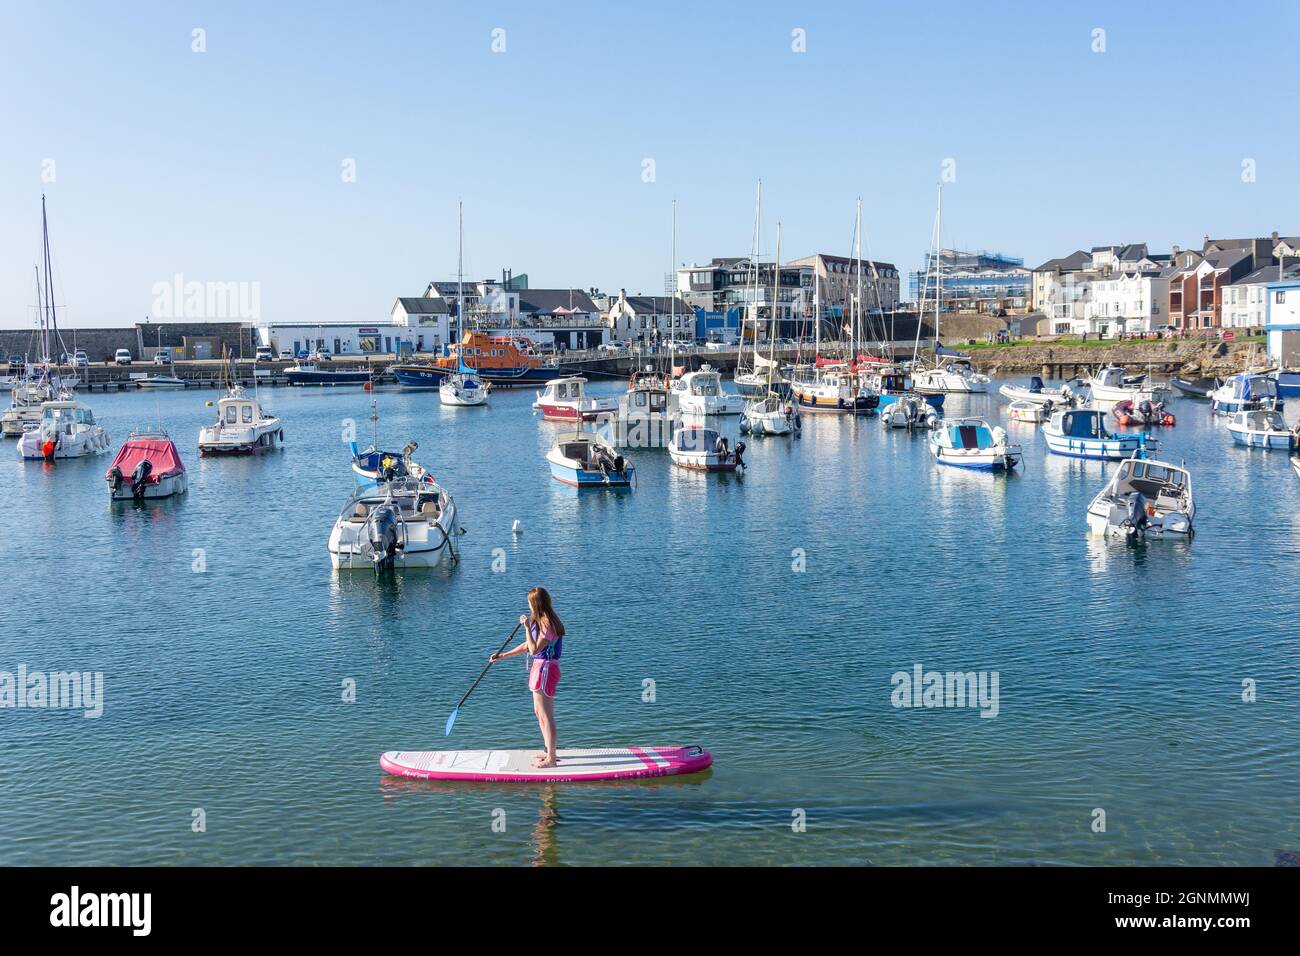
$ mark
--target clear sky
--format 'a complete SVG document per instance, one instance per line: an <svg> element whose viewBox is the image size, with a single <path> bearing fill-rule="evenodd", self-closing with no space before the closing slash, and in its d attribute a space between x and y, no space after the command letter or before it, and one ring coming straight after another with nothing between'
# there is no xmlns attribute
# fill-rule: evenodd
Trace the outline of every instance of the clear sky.
<svg viewBox="0 0 1300 956"><path fill-rule="evenodd" d="M936 187L947 159L956 176L944 191L944 244L1004 251L1031 264L1095 244L1146 241L1157 252L1212 236L1300 235L1300 129L1294 102L1300 70L1300 3L908 3L112 3L5 0L0 10L0 327L30 326L42 191L48 194L58 299L71 326L126 325L148 315L158 281L258 282L264 320L380 321L398 295L421 295L427 281L456 274L456 200L464 200L466 273L479 277L526 271L533 286L659 292L671 262L671 200L678 200L678 262L750 252L755 181L764 180L764 255L772 255L776 220L783 222L782 257L850 251L855 199L862 196L869 252L906 270L917 267L929 243ZM205 30L206 53L192 52L194 29ZM795 52L793 31L805 30L806 52ZM355 160L355 182L344 182L344 161ZM496 29L504 30L504 52L493 52ZM1243 161L1253 161L1253 182L1243 182Z"/></svg>

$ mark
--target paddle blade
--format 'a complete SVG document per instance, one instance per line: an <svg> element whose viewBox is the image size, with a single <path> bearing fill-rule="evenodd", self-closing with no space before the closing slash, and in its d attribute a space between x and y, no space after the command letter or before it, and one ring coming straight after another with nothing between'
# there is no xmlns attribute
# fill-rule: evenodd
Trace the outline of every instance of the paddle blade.
<svg viewBox="0 0 1300 956"><path fill-rule="evenodd" d="M455 721L458 714L459 708L453 710L448 719L445 726L445 736L449 736L452 730Z"/></svg>

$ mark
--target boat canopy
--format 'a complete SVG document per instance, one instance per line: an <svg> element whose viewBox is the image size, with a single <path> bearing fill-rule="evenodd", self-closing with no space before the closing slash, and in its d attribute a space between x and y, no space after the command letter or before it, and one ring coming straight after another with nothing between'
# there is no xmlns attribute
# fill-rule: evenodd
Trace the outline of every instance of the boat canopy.
<svg viewBox="0 0 1300 956"><path fill-rule="evenodd" d="M949 438L953 448L971 450L991 448L994 444L990 429L986 424L962 423L949 426Z"/></svg>
<svg viewBox="0 0 1300 956"><path fill-rule="evenodd" d="M1032 376L1028 389L1029 393L1041 393L1044 389L1044 384L1042 378L1039 376Z"/></svg>
<svg viewBox="0 0 1300 956"><path fill-rule="evenodd" d="M126 440L109 467L109 473L116 467L125 475L130 475L142 461L148 460L152 465L151 481L155 481L164 476L184 471L184 466L173 442L166 438L137 438Z"/></svg>
<svg viewBox="0 0 1300 956"><path fill-rule="evenodd" d="M970 355L941 345L937 345L935 352L935 356L946 356L966 360L970 360Z"/></svg>
<svg viewBox="0 0 1300 956"><path fill-rule="evenodd" d="M1104 412L1093 409L1081 409L1064 413L1062 421L1062 431L1065 436L1077 438L1106 438L1110 437L1104 426Z"/></svg>

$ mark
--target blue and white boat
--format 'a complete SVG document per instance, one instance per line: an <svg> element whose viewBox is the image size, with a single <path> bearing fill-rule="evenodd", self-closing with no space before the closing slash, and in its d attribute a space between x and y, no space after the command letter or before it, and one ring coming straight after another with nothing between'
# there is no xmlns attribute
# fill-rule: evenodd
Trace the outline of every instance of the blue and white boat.
<svg viewBox="0 0 1300 956"><path fill-rule="evenodd" d="M911 375L897 368L886 368L874 374L870 381L870 387L878 397L878 405L882 408L895 402L901 398L914 397L924 401L937 409L942 409L945 396L944 392L922 395L915 390Z"/></svg>
<svg viewBox="0 0 1300 956"><path fill-rule="evenodd" d="M1300 397L1300 369L1281 368L1272 373L1272 376L1277 383L1277 389L1279 397L1284 400L1287 398Z"/></svg>
<svg viewBox="0 0 1300 956"><path fill-rule="evenodd" d="M938 464L977 470L998 471L1011 471L1020 461L1022 456L1020 446L1007 443L1007 433L1000 427L991 427L985 420L976 418L943 419L930 434L929 446Z"/></svg>
<svg viewBox="0 0 1300 956"><path fill-rule="evenodd" d="M633 485L635 474L634 466L601 437L593 433L578 431L556 441L546 456L554 479L575 488L627 488Z"/></svg>
<svg viewBox="0 0 1300 956"><path fill-rule="evenodd" d="M1278 382L1266 373L1258 372L1243 372L1232 376L1211 393L1212 407L1215 412L1222 415L1231 415L1237 412L1265 408L1281 409L1284 404L1278 393Z"/></svg>
<svg viewBox="0 0 1300 956"><path fill-rule="evenodd" d="M1050 451L1055 454L1086 459L1119 460L1130 457L1137 451L1157 448L1157 440L1144 432L1122 433L1111 432L1106 427L1106 410L1092 408L1065 409L1056 413L1042 431Z"/></svg>
<svg viewBox="0 0 1300 956"><path fill-rule="evenodd" d="M1300 446L1300 423L1295 430L1288 429L1280 411L1272 408L1261 408L1233 413L1226 427L1236 443L1244 446L1291 451Z"/></svg>

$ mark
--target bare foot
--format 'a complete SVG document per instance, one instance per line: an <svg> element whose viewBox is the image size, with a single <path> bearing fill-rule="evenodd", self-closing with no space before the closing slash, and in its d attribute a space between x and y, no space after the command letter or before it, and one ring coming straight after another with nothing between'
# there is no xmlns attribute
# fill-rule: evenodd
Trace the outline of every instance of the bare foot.
<svg viewBox="0 0 1300 956"><path fill-rule="evenodd" d="M551 768L557 766L558 761L546 754L541 754L533 759L533 766L540 769Z"/></svg>
<svg viewBox="0 0 1300 956"><path fill-rule="evenodd" d="M541 767L547 759L547 755L544 752L533 757L531 763L533 767Z"/></svg>

